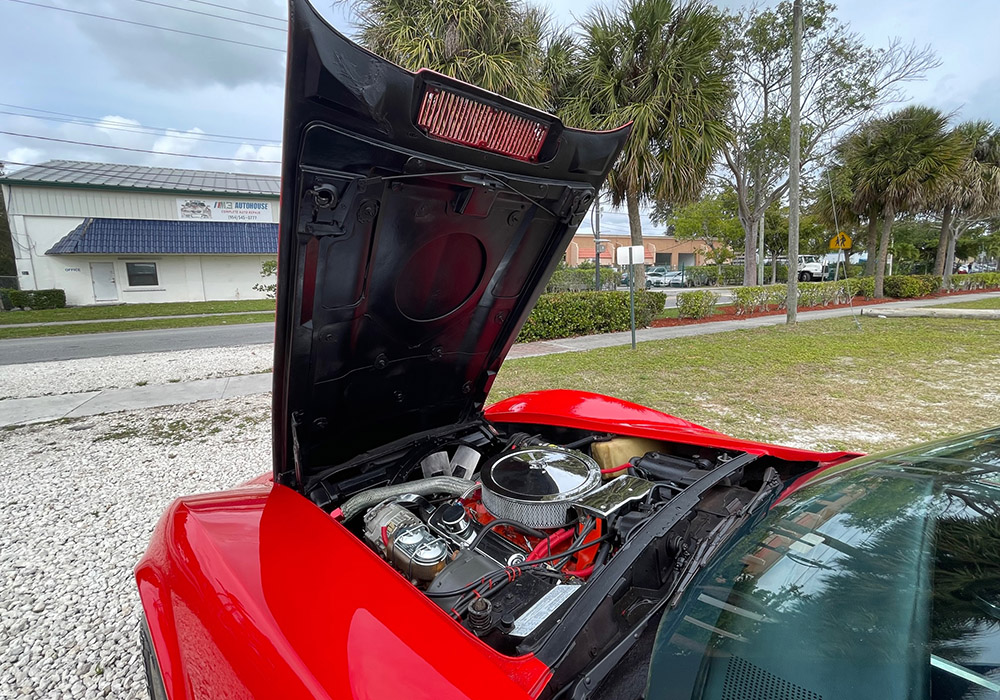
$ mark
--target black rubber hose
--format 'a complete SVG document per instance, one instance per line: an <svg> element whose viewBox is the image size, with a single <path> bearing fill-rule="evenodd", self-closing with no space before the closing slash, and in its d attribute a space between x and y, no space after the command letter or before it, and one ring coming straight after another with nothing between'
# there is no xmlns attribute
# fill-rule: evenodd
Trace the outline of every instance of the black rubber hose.
<svg viewBox="0 0 1000 700"><path fill-rule="evenodd" d="M609 434L603 435L591 435L563 445L561 446L565 449L577 449L595 442L603 442L611 439L615 436Z"/></svg>
<svg viewBox="0 0 1000 700"><path fill-rule="evenodd" d="M485 525L468 547L470 549L475 549L482 541L485 537L487 533L500 526L510 526L525 534L541 539L548 536L540 531L526 526L513 520L507 519L496 519Z"/></svg>

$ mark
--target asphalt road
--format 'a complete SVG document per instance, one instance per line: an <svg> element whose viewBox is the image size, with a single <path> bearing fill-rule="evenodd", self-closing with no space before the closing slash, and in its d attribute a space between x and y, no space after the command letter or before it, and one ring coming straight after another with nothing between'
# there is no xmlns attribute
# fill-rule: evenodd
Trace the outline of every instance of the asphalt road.
<svg viewBox="0 0 1000 700"><path fill-rule="evenodd" d="M142 353L268 343L273 341L274 323L226 325L138 331L71 335L0 340L0 365L18 364Z"/></svg>
<svg viewBox="0 0 1000 700"><path fill-rule="evenodd" d="M0 340L0 365L6 365L154 352L269 343L273 341L273 323L196 327L111 333L101 333ZM687 290L679 288L654 289L667 297L666 308L676 308L676 294ZM730 288L712 288L720 297L719 304L731 303Z"/></svg>

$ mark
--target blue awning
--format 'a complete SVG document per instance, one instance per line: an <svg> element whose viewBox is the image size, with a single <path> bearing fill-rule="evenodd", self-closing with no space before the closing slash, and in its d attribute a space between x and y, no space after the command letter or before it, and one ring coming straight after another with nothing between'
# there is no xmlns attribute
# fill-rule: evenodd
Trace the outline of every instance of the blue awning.
<svg viewBox="0 0 1000 700"><path fill-rule="evenodd" d="M275 255L277 251L278 224L272 223L255 223L88 218L45 252L48 255L85 254L248 254Z"/></svg>

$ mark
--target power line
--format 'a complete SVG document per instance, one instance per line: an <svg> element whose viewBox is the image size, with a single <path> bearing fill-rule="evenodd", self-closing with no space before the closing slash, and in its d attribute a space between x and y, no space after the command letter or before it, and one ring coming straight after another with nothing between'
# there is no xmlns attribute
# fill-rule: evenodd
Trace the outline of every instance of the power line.
<svg viewBox="0 0 1000 700"><path fill-rule="evenodd" d="M4 107L8 108L54 115L93 122L101 122L102 120L98 118L55 111L0 102L0 107ZM262 142L268 144L281 145L281 140L267 139L254 137L209 133L206 132L198 135L202 136L231 139L241 142L252 141ZM155 132L160 132L174 130L170 127L135 125L135 128L139 128L151 130ZM35 116L33 115L15 115L18 116Z"/></svg>
<svg viewBox="0 0 1000 700"><path fill-rule="evenodd" d="M0 115L14 116L74 125L97 129L104 129L155 137L164 137L232 145L240 145L246 141L223 139L235 139L235 137L211 138L199 133L183 132L169 134L162 131L156 131L140 125L122 124L115 122L89 122L77 119L36 115L0 110ZM279 141L259 144L248 144L248 145L271 146L281 145Z"/></svg>
<svg viewBox="0 0 1000 700"><path fill-rule="evenodd" d="M190 2L232 11L240 13L274 20L282 22L286 22L286 18L273 16L233 7L215 3L204 0L187 0Z"/></svg>
<svg viewBox="0 0 1000 700"><path fill-rule="evenodd" d="M156 29L169 32L238 45L262 49L276 52L285 53L285 49L272 47L193 32L125 19L94 13L47 5L26 0L7 0L15 3L79 15L148 28Z"/></svg>
<svg viewBox="0 0 1000 700"><path fill-rule="evenodd" d="M151 0L134 0L132 1L165 8L219 19L272 30L284 33L286 29L240 19L203 11L188 8L184 8Z"/></svg>
<svg viewBox="0 0 1000 700"><path fill-rule="evenodd" d="M200 155L158 151L128 147L107 145L36 135L0 130L0 134L46 141L125 151L146 153L158 155L226 161L271 164L281 164L279 160L264 160L217 156Z"/></svg>
<svg viewBox="0 0 1000 700"><path fill-rule="evenodd" d="M12 165L24 167L37 167L60 171L90 175L94 175L94 171L78 168L73 168L65 166L58 166L45 163L29 163L13 161L2 161L2 165ZM153 177L144 177L139 174L128 174L130 180L150 186L160 185L168 189L177 189L177 181ZM262 192L258 189L249 189L234 187L218 188L227 193L256 195L274 197L275 193ZM227 176L255 177L271 179L277 176L254 173L221 173ZM9 173L0 176L0 180L5 179L16 179L19 173ZM36 183L41 186L47 182L39 179ZM215 174L216 171L199 171ZM190 189L197 190L193 185Z"/></svg>

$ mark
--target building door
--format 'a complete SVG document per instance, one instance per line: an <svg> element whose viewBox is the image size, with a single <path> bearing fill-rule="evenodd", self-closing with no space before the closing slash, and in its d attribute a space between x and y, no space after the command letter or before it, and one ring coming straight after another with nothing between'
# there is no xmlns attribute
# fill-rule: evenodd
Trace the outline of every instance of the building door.
<svg viewBox="0 0 1000 700"><path fill-rule="evenodd" d="M95 302L118 301L118 291L115 278L114 265L112 262L101 262L99 263L90 263L90 267L92 279Z"/></svg>

